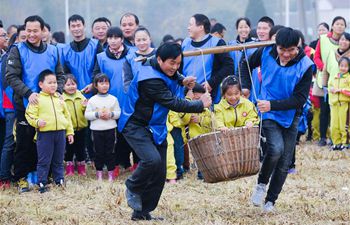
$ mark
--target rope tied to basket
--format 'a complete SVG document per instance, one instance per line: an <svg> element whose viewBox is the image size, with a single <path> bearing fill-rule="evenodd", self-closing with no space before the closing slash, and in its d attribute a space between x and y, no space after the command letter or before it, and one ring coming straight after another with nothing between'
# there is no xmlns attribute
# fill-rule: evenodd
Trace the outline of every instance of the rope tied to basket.
<svg viewBox="0 0 350 225"><path fill-rule="evenodd" d="M243 44L243 50L247 64L249 75L250 80L252 85L252 89L254 96L254 97L258 102L258 97L256 91L253 80L251 70L249 63L249 59L246 52L246 48ZM262 127L263 113L260 113L260 119L261 123L259 127L259 137L264 143L266 142L266 138L262 136ZM261 147L261 143L259 140L258 144L258 148L261 154L262 155L263 155L262 146ZM240 66L238 66L239 74L239 76L241 76L240 71Z"/></svg>
<svg viewBox="0 0 350 225"><path fill-rule="evenodd" d="M224 150L222 146L222 142L220 138L218 137L217 133L218 133L216 129L216 120L213 108L212 106L210 110L211 122L211 127L212 131L214 131L215 138L216 142L216 147L214 150L216 154L220 154L224 153ZM204 78L205 83L207 83L206 70L205 64L204 55L203 49L199 48L196 48L197 51L198 49L201 53L202 63L203 68ZM209 93L208 87L206 86L205 85L206 93Z"/></svg>

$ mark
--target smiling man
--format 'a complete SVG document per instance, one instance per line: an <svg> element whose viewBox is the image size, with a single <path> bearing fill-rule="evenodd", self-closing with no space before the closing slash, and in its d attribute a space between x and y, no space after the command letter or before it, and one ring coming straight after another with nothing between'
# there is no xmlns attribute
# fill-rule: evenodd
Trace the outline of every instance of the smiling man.
<svg viewBox="0 0 350 225"><path fill-rule="evenodd" d="M174 95L179 85L184 85L190 88L194 86L195 77L189 77L185 78L177 72L182 60L182 55L181 46L176 43L165 43L157 49L156 56L139 68L130 86L127 97L122 108L122 113L119 120L118 128L137 155L140 159L137 169L133 173L126 181L126 185L127 189L126 194L128 204L134 211L131 218L133 220L150 220L155 219L150 214L157 206L159 200L164 186L166 175L166 161L167 143L166 139L167 133L166 122L169 109L178 112L199 113L212 104L209 94L204 94L199 101L189 101L178 98Z"/></svg>
<svg viewBox="0 0 350 225"><path fill-rule="evenodd" d="M100 44L102 45L104 50L106 49L108 45L107 40L107 31L111 26L111 21L105 17L99 17L93 21L92 28L92 34L95 39L99 40Z"/></svg>
<svg viewBox="0 0 350 225"><path fill-rule="evenodd" d="M36 130L29 125L25 117L25 110L28 102L34 104L38 103L38 96L39 88L37 84L40 73L44 70L48 69L56 73L58 85L58 90L62 90L64 79L63 70L60 64L58 49L54 46L43 42L42 39L44 27L44 20L40 17L36 15L26 18L24 23L27 36L27 41L21 43L11 48L7 61L6 72L6 79L8 83L14 90L14 100L17 120L16 129L16 148L14 156L14 172L15 178L18 182L19 190L21 192L29 191L29 187L26 178L28 174L36 170L36 163L37 157L36 148L33 140Z"/></svg>
<svg viewBox="0 0 350 225"><path fill-rule="evenodd" d="M120 27L123 33L124 39L124 44L125 44L129 47L133 46L135 45L134 40L134 34L139 25L139 20L137 16L135 14L131 13L127 13L123 15L120 20Z"/></svg>
<svg viewBox="0 0 350 225"><path fill-rule="evenodd" d="M270 212L274 210L274 205L281 191L287 177L289 166L291 162L296 142L296 137L298 130L298 125L303 106L307 100L312 78L313 68L313 63L305 54L302 49L298 48L299 34L291 28L281 28L277 34L276 39L276 44L266 47L260 48L249 57L249 65L251 69L261 66L261 91L258 97L257 106L262 115L262 127L266 140L267 147L264 156L257 183L252 196L252 203L256 206L263 205L265 211ZM249 77L248 67L245 62L242 66L242 76ZM270 181L270 185L266 196L266 186ZM250 89L250 83L248 89Z"/></svg>
<svg viewBox="0 0 350 225"><path fill-rule="evenodd" d="M197 82L201 84L208 89L212 96L214 104L220 102L220 90L219 86L224 78L231 74L234 69L233 61L228 52L218 54L210 54L203 57L199 56L186 57L183 61L183 69L182 71L185 76L197 76ZM184 40L182 44L182 50L184 51L195 50L199 48L203 49L213 47L226 45L225 41L210 34L210 22L208 17L202 14L195 14L189 19L188 29L189 37ZM205 70L203 67L202 59L204 59Z"/></svg>
<svg viewBox="0 0 350 225"><path fill-rule="evenodd" d="M270 40L270 38L269 33L271 29L274 25L274 21L269 17L265 16L261 18L260 18L257 25L257 32L258 40L261 41L266 41Z"/></svg>
<svg viewBox="0 0 350 225"><path fill-rule="evenodd" d="M92 88L92 76L96 58L97 54L103 51L102 47L96 39L86 38L85 33L85 23L84 18L79 15L72 15L68 20L69 29L71 34L73 38L72 42L64 47L62 51L62 64L64 68L65 73L72 73L76 77L78 89L83 91L86 94L91 92Z"/></svg>

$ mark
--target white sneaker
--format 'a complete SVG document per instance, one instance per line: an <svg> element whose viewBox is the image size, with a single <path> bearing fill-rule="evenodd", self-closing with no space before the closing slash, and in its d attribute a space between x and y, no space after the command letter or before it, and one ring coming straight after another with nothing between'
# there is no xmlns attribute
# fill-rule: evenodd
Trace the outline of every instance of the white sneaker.
<svg viewBox="0 0 350 225"><path fill-rule="evenodd" d="M257 184L254 190L252 195L251 200L254 206L258 207L262 206L264 197L265 197L266 193L266 184L259 183L261 184Z"/></svg>
<svg viewBox="0 0 350 225"><path fill-rule="evenodd" d="M275 211L275 208L273 203L269 201L267 202L266 202L263 208L263 211L266 213L271 213Z"/></svg>

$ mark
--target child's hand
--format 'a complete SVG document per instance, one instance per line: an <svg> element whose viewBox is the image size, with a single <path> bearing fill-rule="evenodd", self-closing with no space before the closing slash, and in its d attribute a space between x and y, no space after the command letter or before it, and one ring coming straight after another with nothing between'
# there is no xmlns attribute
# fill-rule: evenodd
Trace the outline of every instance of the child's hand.
<svg viewBox="0 0 350 225"><path fill-rule="evenodd" d="M102 111L100 112L99 113L99 118L105 120L109 120L110 118L110 114L112 114L108 111Z"/></svg>
<svg viewBox="0 0 350 225"><path fill-rule="evenodd" d="M68 142L69 144L73 144L74 142L74 136L73 135L69 135L67 136Z"/></svg>
<svg viewBox="0 0 350 225"><path fill-rule="evenodd" d="M199 116L195 114L192 114L190 120L190 122L195 123L199 123Z"/></svg>
<svg viewBox="0 0 350 225"><path fill-rule="evenodd" d="M227 135L227 134L229 130L229 128L225 127L221 127L223 128L219 128L220 131L226 135Z"/></svg>
<svg viewBox="0 0 350 225"><path fill-rule="evenodd" d="M81 100L81 104L86 107L88 103L88 100L86 99L82 101Z"/></svg>
<svg viewBox="0 0 350 225"><path fill-rule="evenodd" d="M340 89L335 88L331 88L330 91L332 94L336 94L336 93L340 92Z"/></svg>
<svg viewBox="0 0 350 225"><path fill-rule="evenodd" d="M86 94L91 92L93 88L92 84L90 84L88 85L81 90L82 93Z"/></svg>
<svg viewBox="0 0 350 225"><path fill-rule="evenodd" d="M253 127L254 123L253 125L253 122L249 121L247 122L245 123L247 124L245 124L247 128L249 128Z"/></svg>
<svg viewBox="0 0 350 225"><path fill-rule="evenodd" d="M39 128L45 127L46 126L46 122L44 120L38 119L37 124Z"/></svg>

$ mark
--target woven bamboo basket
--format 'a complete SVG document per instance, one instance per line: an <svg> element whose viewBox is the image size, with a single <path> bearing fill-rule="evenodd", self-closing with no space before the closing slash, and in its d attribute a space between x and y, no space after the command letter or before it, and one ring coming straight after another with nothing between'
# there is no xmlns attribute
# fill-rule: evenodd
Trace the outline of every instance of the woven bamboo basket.
<svg viewBox="0 0 350 225"><path fill-rule="evenodd" d="M235 128L231 129L225 134L217 131L202 135L192 139L189 142L190 149L196 163L199 171L201 171L204 177L204 181L210 183L215 183L225 181L232 180L256 174L258 173L260 166L259 159L260 155L258 147L259 141L259 127L245 128Z"/></svg>

